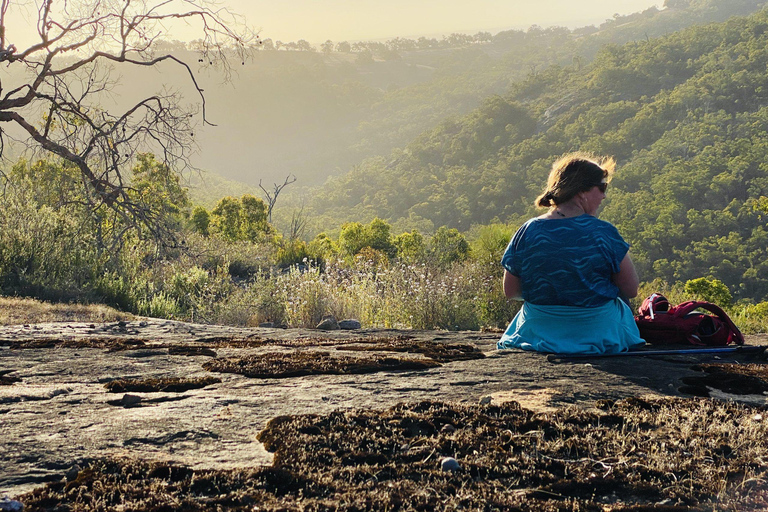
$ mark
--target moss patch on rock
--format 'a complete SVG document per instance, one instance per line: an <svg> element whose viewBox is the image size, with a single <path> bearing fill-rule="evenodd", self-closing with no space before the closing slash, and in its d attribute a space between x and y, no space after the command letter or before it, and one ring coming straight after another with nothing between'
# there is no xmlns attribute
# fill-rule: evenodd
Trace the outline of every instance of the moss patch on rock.
<svg viewBox="0 0 768 512"><path fill-rule="evenodd" d="M442 343L433 341L415 340L395 337L388 339L373 339L359 345L344 345L343 350L362 351L388 351L414 353L420 354L440 362L447 362L461 360L480 359L486 357L475 345L459 343Z"/></svg>
<svg viewBox="0 0 768 512"><path fill-rule="evenodd" d="M148 340L137 338L132 338L121 336L93 336L68 339L69 338L48 338L17 340L7 343L11 349L67 348L93 348L106 349L110 351L120 351L146 347Z"/></svg>
<svg viewBox="0 0 768 512"><path fill-rule="evenodd" d="M162 510L171 512L213 510L246 511L329 510L344 512L364 510L379 511L518 510L537 511L609 510L619 512L705 510L764 510L768 505L768 464L763 456L768 450L768 422L754 420L758 408L700 399L629 399L599 403L600 411L568 408L545 414L533 413L514 404L475 406L430 402L396 406L384 411L365 410L316 415L286 416L273 419L258 437L274 455L273 466L231 471L196 471L182 467L133 461L96 461L64 481L52 483L20 498L27 511L55 510ZM442 457L455 457L459 469L447 472L440 467Z"/></svg>
<svg viewBox="0 0 768 512"><path fill-rule="evenodd" d="M141 392L182 392L194 389L200 389L213 384L220 383L221 379L213 377L208 376L197 378L175 378L153 379L121 379L112 381L105 384L105 388L112 393Z"/></svg>
<svg viewBox="0 0 768 512"><path fill-rule="evenodd" d="M240 357L219 358L208 361L202 366L210 372L234 373L254 378L280 378L324 374L336 375L373 373L383 371L424 370L440 366L437 362L427 359L411 359L379 356L359 357L334 356L326 352L309 351L308 352L270 353Z"/></svg>

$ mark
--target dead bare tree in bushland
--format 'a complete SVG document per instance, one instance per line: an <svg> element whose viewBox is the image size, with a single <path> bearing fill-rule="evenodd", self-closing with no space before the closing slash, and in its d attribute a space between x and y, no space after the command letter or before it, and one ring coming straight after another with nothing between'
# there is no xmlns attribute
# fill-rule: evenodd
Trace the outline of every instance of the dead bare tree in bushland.
<svg viewBox="0 0 768 512"><path fill-rule="evenodd" d="M0 156L9 143L22 146L38 155L51 154L75 163L81 174L90 206L109 212L121 225L158 238L165 236L155 211L130 192L129 175L139 153L150 152L177 174L189 167L189 157L194 145L195 127L200 123L212 125L206 116L205 95L189 63L169 53L156 53L163 37L171 38L173 23L196 24L201 38L195 44L200 57L197 64L217 66L224 78L229 76L228 60L242 61L252 40L256 39L232 13L204 0L0 0ZM181 67L196 92L196 105L184 107L179 93L161 93L139 98L125 109L103 107L104 99L117 84L116 71L156 67L162 63ZM28 13L34 8L38 12L36 25L27 29L9 21L9 13L21 10ZM17 46L22 30L36 30L35 42L25 48Z"/></svg>
<svg viewBox="0 0 768 512"><path fill-rule="evenodd" d="M287 186L297 181L296 175L288 175L283 184L274 184L272 192L268 191L262 184L261 179L259 182L259 186L266 196L267 202L267 210L268 222L272 223L272 214L273 208L281 191Z"/></svg>

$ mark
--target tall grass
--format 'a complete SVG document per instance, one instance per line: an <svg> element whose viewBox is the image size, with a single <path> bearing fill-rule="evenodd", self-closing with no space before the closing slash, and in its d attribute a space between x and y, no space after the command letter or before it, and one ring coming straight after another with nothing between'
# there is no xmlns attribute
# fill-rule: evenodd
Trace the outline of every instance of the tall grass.
<svg viewBox="0 0 768 512"><path fill-rule="evenodd" d="M284 272L264 276L247 285L245 294L252 297L257 321L266 321L296 327L313 327L326 315L332 315L339 319L354 318L371 327L430 329L437 328L458 330L503 326L513 317L519 306L506 301L501 290L500 280L485 275L481 266L476 264L457 264L444 270L424 264L407 265L400 264L384 267L358 265L348 266L341 262L331 262L323 269L316 265L296 266ZM496 303L496 307L488 308L488 300Z"/></svg>

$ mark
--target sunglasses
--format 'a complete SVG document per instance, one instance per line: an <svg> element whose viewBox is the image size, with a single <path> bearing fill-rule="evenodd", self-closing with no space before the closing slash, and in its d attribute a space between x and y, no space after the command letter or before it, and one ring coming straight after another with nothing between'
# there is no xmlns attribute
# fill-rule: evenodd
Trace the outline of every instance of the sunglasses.
<svg viewBox="0 0 768 512"><path fill-rule="evenodd" d="M607 189L608 185L608 183L602 182L594 186L597 186L601 193L605 193Z"/></svg>

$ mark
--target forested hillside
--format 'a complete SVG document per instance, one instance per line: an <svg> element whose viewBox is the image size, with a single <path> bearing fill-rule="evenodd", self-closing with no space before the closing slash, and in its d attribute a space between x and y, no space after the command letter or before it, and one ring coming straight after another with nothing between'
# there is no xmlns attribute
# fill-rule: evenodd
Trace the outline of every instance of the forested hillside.
<svg viewBox="0 0 768 512"><path fill-rule="evenodd" d="M601 45L656 37L693 24L726 20L730 15L751 13L765 0L695 0L667 2L674 6L660 11L654 8L627 16L617 16L596 27L577 29L531 27L527 29L469 35L455 34L441 38L395 39L384 42L364 42L328 41L316 49L304 41L283 43L266 40L252 58L236 68L231 85L221 85L222 77L216 74L201 78L207 97L207 110L216 127L201 127L197 134L201 148L195 163L202 168L251 185L281 180L288 174L297 175L300 185L314 186L323 183L328 176L342 174L366 158L387 154L395 148L405 146L424 131L433 128L448 116L462 116L474 110L491 94L505 94L513 83L553 65L588 65ZM125 76L125 89L155 84L155 77L139 78L139 84L132 84L133 77Z"/></svg>
<svg viewBox="0 0 768 512"><path fill-rule="evenodd" d="M707 275L721 280L739 296L760 299L768 296L768 233L766 221L754 207L756 199L768 194L768 33L768 9L747 17L683 30L665 36L602 48L591 65L555 65L537 71L513 86L507 94L491 97L468 116L447 120L386 157L369 160L323 186L310 206L318 225L332 226L344 219L365 221L377 215L403 228L413 226L426 231L444 225L465 231L473 225L497 222L517 223L533 213L531 203L543 184L554 156L577 149L615 156L620 164L601 216L617 225L631 245L644 281L658 277L673 282Z"/></svg>

